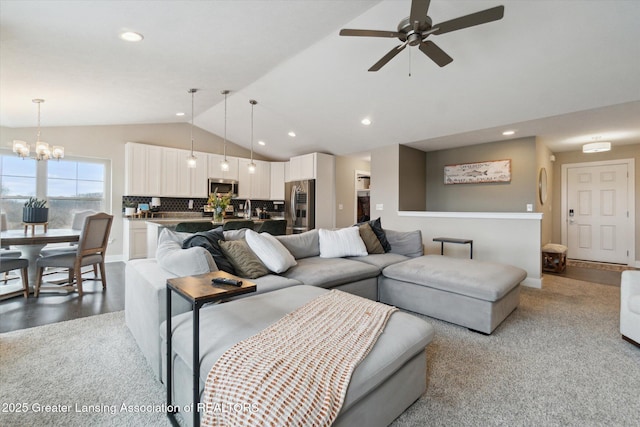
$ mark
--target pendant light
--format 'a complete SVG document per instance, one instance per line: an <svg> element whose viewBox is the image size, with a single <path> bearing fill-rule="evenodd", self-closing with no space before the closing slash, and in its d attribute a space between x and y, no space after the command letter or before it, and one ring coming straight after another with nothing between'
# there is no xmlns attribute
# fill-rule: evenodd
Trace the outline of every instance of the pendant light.
<svg viewBox="0 0 640 427"><path fill-rule="evenodd" d="M256 171L256 165L253 160L253 143L254 137L253 133L254 111L254 107L257 103L257 101L255 100L250 100L251 108L251 159L249 164L248 165L248 172L253 175Z"/></svg>
<svg viewBox="0 0 640 427"><path fill-rule="evenodd" d="M220 165L222 171L224 172L229 171L229 163L227 160L226 152L227 138L227 96L230 91L228 90L222 90L221 92L224 96L224 132L223 153L224 157Z"/></svg>
<svg viewBox="0 0 640 427"><path fill-rule="evenodd" d="M197 91L197 89L189 89L188 93L191 93L191 150L190 155L187 159L187 164L188 168L195 168L197 164L197 159L193 152L194 146L193 132L194 124L194 95Z"/></svg>
<svg viewBox="0 0 640 427"><path fill-rule="evenodd" d="M43 99L33 99L32 102L38 105L37 139L35 145L35 160L48 160L51 158L58 160L64 157L64 147L60 146L55 146L51 149L48 143L40 141L41 130L40 119L40 105L46 101ZM13 152L22 158L29 157L30 152L30 148L28 143L24 141L14 140L13 143Z"/></svg>

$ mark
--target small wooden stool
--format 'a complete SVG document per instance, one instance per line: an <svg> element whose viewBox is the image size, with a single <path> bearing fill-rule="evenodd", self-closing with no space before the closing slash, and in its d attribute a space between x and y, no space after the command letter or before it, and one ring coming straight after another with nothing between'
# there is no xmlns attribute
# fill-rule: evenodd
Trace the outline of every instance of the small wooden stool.
<svg viewBox="0 0 640 427"><path fill-rule="evenodd" d="M566 257L568 248L565 245L549 243L542 247L542 270L545 271L557 273L561 273L565 271L566 267Z"/></svg>
<svg viewBox="0 0 640 427"><path fill-rule="evenodd" d="M37 225L41 225L44 227L44 231L46 234L48 227L48 222L36 223L24 223L23 221L24 229L24 234L28 234L27 233L29 226L31 227L31 235L35 234L35 228Z"/></svg>

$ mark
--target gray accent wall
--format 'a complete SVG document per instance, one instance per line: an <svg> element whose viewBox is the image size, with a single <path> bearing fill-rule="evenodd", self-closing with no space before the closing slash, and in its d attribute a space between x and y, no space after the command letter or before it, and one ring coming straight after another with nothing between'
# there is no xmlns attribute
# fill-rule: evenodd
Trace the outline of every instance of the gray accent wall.
<svg viewBox="0 0 640 427"><path fill-rule="evenodd" d="M413 148L401 145L399 147L399 160L400 164L399 173L399 210L404 211L416 211L425 210L426 206L426 152Z"/></svg>
<svg viewBox="0 0 640 427"><path fill-rule="evenodd" d="M532 204L535 210L537 195L537 175L538 171L535 136L505 141L501 141L443 150L426 152L426 210L438 212L526 212L526 204ZM444 165L480 162L504 159L511 159L511 183L489 183L444 185ZM405 167L401 163L400 170Z"/></svg>

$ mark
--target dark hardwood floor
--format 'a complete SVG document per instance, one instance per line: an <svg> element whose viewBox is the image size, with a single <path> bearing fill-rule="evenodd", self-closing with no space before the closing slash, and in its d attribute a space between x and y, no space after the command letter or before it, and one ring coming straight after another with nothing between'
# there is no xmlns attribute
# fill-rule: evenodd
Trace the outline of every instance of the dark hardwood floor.
<svg viewBox="0 0 640 427"><path fill-rule="evenodd" d="M80 298L76 292L67 294L57 293L41 293L37 299L31 293L26 301L22 296L0 301L0 333L85 317L124 310L124 274L125 262L117 262L105 264L106 269L107 287L103 292L101 282L89 280L83 282L84 295ZM90 273L82 276L88 279L94 275ZM47 282L53 277L46 277Z"/></svg>
<svg viewBox="0 0 640 427"><path fill-rule="evenodd" d="M41 294L40 298L34 298L31 294L28 300L18 297L0 301L0 333L85 317L123 310L124 304L125 283L124 278L125 263L120 262L106 264L107 288L104 292L99 281L86 281L84 287L85 292L82 298L76 293L64 294ZM563 276L586 281L610 285L620 285L620 272L577 267L568 267Z"/></svg>

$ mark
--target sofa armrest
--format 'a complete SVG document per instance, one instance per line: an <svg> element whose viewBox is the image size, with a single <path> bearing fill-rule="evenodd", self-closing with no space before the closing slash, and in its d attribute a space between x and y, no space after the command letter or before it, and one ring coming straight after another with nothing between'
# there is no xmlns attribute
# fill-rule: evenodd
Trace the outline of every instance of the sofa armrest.
<svg viewBox="0 0 640 427"><path fill-rule="evenodd" d="M161 371L160 346L160 324L166 320L166 283L168 279L176 276L159 267L155 259L138 259L127 262L125 269L125 322L147 360L159 380ZM189 311L191 307L188 302L172 292L172 316Z"/></svg>
<svg viewBox="0 0 640 427"><path fill-rule="evenodd" d="M620 321L620 331L622 335L640 344L640 310L636 310L638 299L640 296L640 271L627 270L622 273L621 286Z"/></svg>

